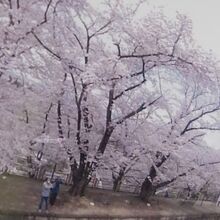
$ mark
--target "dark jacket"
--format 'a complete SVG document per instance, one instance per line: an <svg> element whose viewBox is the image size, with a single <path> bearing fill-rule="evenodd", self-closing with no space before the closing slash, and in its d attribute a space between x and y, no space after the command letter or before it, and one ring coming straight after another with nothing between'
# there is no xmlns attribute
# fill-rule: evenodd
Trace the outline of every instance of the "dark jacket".
<svg viewBox="0 0 220 220"><path fill-rule="evenodd" d="M54 194L58 194L59 192L59 190L61 182L60 180L55 180L55 181L52 188L51 189L51 193Z"/></svg>

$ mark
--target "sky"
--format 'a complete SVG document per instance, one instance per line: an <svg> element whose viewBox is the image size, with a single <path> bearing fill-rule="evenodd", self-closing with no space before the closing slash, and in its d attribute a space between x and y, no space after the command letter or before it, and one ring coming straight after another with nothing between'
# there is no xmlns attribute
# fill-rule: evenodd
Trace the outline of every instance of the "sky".
<svg viewBox="0 0 220 220"><path fill-rule="evenodd" d="M187 15L192 20L193 24L193 34L194 38L199 45L203 48L207 50L211 50L220 60L220 25L219 27L220 19L220 0L148 0L148 2L156 7L163 6L166 16L175 16L176 11ZM220 149L220 131L213 132L209 132L205 137L207 144L211 147L218 149Z"/></svg>
<svg viewBox="0 0 220 220"><path fill-rule="evenodd" d="M220 0L147 0L152 5L159 6L163 6L165 11L166 15L171 16L175 15L176 11L186 14L190 18L192 19L193 25L193 32L194 38L198 43L200 45L205 49L209 50L211 49L216 56L220 57L220 29L218 25L220 21Z"/></svg>

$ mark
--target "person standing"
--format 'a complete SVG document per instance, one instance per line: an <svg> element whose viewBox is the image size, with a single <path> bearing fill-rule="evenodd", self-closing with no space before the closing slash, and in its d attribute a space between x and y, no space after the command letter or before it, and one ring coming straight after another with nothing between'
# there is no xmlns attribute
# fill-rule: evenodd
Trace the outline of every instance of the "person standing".
<svg viewBox="0 0 220 220"><path fill-rule="evenodd" d="M52 187L52 185L49 178L47 178L47 180L43 183L41 195L41 199L38 207L38 211L41 212L43 204L45 203L45 209L47 213L48 211L48 199L50 194L50 190Z"/></svg>
<svg viewBox="0 0 220 220"><path fill-rule="evenodd" d="M56 200L57 195L58 195L61 182L62 181L58 178L56 178L52 188L51 187L50 194L50 204L51 206L54 205L54 204Z"/></svg>

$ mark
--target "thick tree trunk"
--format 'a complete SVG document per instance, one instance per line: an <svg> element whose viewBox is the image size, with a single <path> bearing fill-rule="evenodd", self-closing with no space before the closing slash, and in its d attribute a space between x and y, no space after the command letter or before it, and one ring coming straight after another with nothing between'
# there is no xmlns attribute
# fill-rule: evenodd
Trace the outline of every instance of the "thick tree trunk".
<svg viewBox="0 0 220 220"><path fill-rule="evenodd" d="M79 166L75 160L74 159L74 163L71 166L72 182L73 180L72 185L69 191L72 195L77 196L83 196L85 192L86 187L88 184L90 180L89 181L90 167L90 163L86 162L87 156L85 151L88 151L88 145L89 141L86 139L84 139L82 144L83 150L81 149L80 157L80 161ZM59 138L63 139L64 135L62 127L62 120L61 107L61 103L59 99L58 101L58 105L57 112L58 116L57 120L58 124L58 130ZM86 133L90 132L91 126L88 122L88 110L89 109L84 106L83 107L84 125ZM77 134L77 142L80 146L81 142L79 133L77 133ZM79 119L81 123L81 111L80 113L80 117ZM72 159L72 155L70 153L70 159ZM86 102L86 98L84 96L84 98Z"/></svg>
<svg viewBox="0 0 220 220"><path fill-rule="evenodd" d="M141 188L140 197L143 201L149 202L149 198L153 195L154 195L156 188L154 187L150 178L150 176L146 177L146 178L142 184Z"/></svg>
<svg viewBox="0 0 220 220"><path fill-rule="evenodd" d="M156 190L156 186L152 184L154 179L157 175L155 167L152 165L150 169L149 175L147 176L142 184L140 194L140 198L143 200L148 202L150 197L151 196L155 194ZM165 156L161 152L157 152L156 155L157 163L156 161L155 165L157 168L161 167L163 163L167 160L170 155L169 154Z"/></svg>
<svg viewBox="0 0 220 220"><path fill-rule="evenodd" d="M156 176L156 170L154 166L151 166L151 168L148 176L147 176L142 184L141 189L140 195L141 199L148 202L149 201L149 197L153 195L155 192L155 187L153 185L153 181Z"/></svg>
<svg viewBox="0 0 220 220"><path fill-rule="evenodd" d="M106 128L106 130L103 136L99 146L98 151L103 154L105 150L109 140L111 136L114 129L114 127L110 127Z"/></svg>
<svg viewBox="0 0 220 220"><path fill-rule="evenodd" d="M117 177L113 175L112 174L113 180L113 191L115 192L119 192L120 190L121 185L124 177L125 168L122 168L119 173Z"/></svg>
<svg viewBox="0 0 220 220"><path fill-rule="evenodd" d="M75 83L75 80L72 74L71 75L75 91L75 97L76 101L78 118L77 119L77 129L76 138L78 147L80 151L80 160L78 165L73 155L70 155L70 160L74 160L74 162L71 166L72 184L71 188L69 190L70 194L74 195L75 196L83 196L91 178L90 179L93 164L87 161L87 156L89 148L89 140L87 135L89 134L93 126L90 122L90 113L87 104L87 93L86 88L87 88L85 84L82 85L82 90L80 96L81 97L78 97Z"/></svg>
<svg viewBox="0 0 220 220"><path fill-rule="evenodd" d="M85 165L85 160L82 158L86 156L85 155L81 155L81 161L79 166L78 167L76 161L73 162L75 163L71 166L72 172L72 177L73 183L69 191L70 193L71 194L75 196L84 196L86 188L88 185L91 179L91 165L88 161Z"/></svg>
<svg viewBox="0 0 220 220"><path fill-rule="evenodd" d="M89 182L87 178L83 177L85 178L79 179L81 180L74 181L74 183L71 187L69 191L71 195L76 196L84 196L85 194L86 188L88 184L88 182Z"/></svg>
<svg viewBox="0 0 220 220"><path fill-rule="evenodd" d="M117 178L117 179L113 181L113 191L115 192L119 192L120 191L121 183L122 185L122 180L119 178Z"/></svg>

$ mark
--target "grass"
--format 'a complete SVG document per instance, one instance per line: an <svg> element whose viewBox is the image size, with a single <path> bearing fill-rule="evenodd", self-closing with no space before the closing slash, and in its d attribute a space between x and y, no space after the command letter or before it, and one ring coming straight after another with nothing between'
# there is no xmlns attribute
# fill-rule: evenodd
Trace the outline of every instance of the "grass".
<svg viewBox="0 0 220 220"><path fill-rule="evenodd" d="M5 176L0 176L0 196L1 200L0 207L1 210L36 210L36 204L38 203L39 199L39 194L41 189L41 185L39 181L34 180L19 176L9 175L3 175Z"/></svg>
<svg viewBox="0 0 220 220"><path fill-rule="evenodd" d="M67 191L68 187L62 185L60 194L54 207L50 207L50 213L61 215L90 216L140 216L153 215L151 216L160 215L184 215L188 213L195 215L199 213L220 213L220 211L213 204L202 207L198 205L191 206L190 203L171 199L162 199L154 198L151 203L150 207L133 194L125 193L116 193L106 190L89 188L86 193L86 197L79 198L70 196ZM42 182L24 177L12 175L2 175L0 178L0 213L4 212L6 213L21 212L25 213L27 212L35 213L40 199L41 188Z"/></svg>

